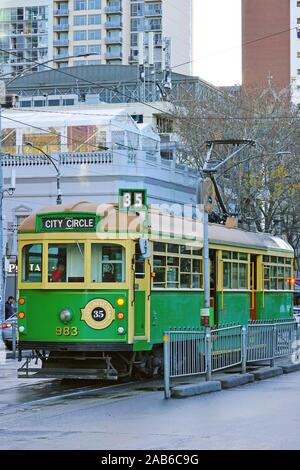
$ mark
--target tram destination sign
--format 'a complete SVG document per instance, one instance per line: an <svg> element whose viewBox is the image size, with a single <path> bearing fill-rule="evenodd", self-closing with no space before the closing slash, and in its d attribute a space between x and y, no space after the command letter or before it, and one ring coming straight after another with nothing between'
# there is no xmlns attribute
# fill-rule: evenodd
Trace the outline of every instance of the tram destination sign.
<svg viewBox="0 0 300 470"><path fill-rule="evenodd" d="M39 227L40 231L94 231L96 228L96 216L79 216L59 217L40 216L40 222Z"/></svg>

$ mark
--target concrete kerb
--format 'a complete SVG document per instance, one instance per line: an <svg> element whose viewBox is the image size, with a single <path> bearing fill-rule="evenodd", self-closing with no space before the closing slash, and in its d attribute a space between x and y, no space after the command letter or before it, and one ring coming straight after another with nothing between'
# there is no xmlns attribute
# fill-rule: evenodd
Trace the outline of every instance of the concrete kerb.
<svg viewBox="0 0 300 470"><path fill-rule="evenodd" d="M281 375L283 374L283 370L282 367L276 366L272 367L268 367L262 368L252 372L255 378L255 380L262 380L270 378Z"/></svg>
<svg viewBox="0 0 300 470"><path fill-rule="evenodd" d="M285 364L280 366L282 369L284 374L292 373L293 372L300 371L300 364L295 364L289 363L291 364Z"/></svg>
<svg viewBox="0 0 300 470"><path fill-rule="evenodd" d="M249 383L254 382L255 379L254 374L250 373L244 373L246 374L241 374L223 375L219 377L217 377L219 381L220 380L222 388L223 389L228 389L239 386Z"/></svg>
<svg viewBox="0 0 300 470"><path fill-rule="evenodd" d="M214 381L208 381L204 382L204 381L200 382L176 386L172 387L171 392L171 398L184 398L203 394L208 393L219 391L221 390L221 382L216 380Z"/></svg>

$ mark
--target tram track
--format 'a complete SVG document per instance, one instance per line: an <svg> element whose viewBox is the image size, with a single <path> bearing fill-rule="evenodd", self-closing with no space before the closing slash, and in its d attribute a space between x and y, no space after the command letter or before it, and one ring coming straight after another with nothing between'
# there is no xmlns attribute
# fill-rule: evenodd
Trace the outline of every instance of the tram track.
<svg viewBox="0 0 300 470"><path fill-rule="evenodd" d="M97 399L106 400L129 397L137 393L144 393L150 389L157 390L161 384L157 385L158 381L153 379L135 380L130 379L120 381L120 383L109 383L105 382L99 383L94 382L88 385L79 383L79 381L68 381L67 384L65 380L59 381L55 380L36 383L22 384L0 390L0 415L5 415L14 413L21 410L26 411L38 406L44 406L58 404L64 401L83 398L90 399Z"/></svg>

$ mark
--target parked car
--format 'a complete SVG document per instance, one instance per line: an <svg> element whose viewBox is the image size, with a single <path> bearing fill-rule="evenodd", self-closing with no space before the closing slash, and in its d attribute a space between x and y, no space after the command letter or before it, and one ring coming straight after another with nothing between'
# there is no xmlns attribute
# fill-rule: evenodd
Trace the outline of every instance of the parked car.
<svg viewBox="0 0 300 470"><path fill-rule="evenodd" d="M298 306L294 306L293 309L293 313L294 317L297 322L300 322L300 305Z"/></svg>
<svg viewBox="0 0 300 470"><path fill-rule="evenodd" d="M2 339L4 343L9 350L12 350L12 334L13 322L17 321L17 316L18 315L14 314L13 315L3 322L2 322L1 326L2 334Z"/></svg>

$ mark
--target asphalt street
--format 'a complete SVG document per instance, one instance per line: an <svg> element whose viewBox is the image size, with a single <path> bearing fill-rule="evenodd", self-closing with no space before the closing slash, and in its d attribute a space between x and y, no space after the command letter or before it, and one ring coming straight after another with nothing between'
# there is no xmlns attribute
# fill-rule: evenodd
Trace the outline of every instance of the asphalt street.
<svg viewBox="0 0 300 470"><path fill-rule="evenodd" d="M98 388L89 384L84 394L76 394L78 384L63 384L57 381L38 381L32 382L15 380L15 362L11 360L0 366L0 449L94 449L98 450L117 449L169 449L173 450L196 449L300 449L300 408L299 403L300 381L300 372L285 375L231 389L191 398L165 400L162 391L151 387L145 387L138 383L121 385L111 385L107 388Z"/></svg>

